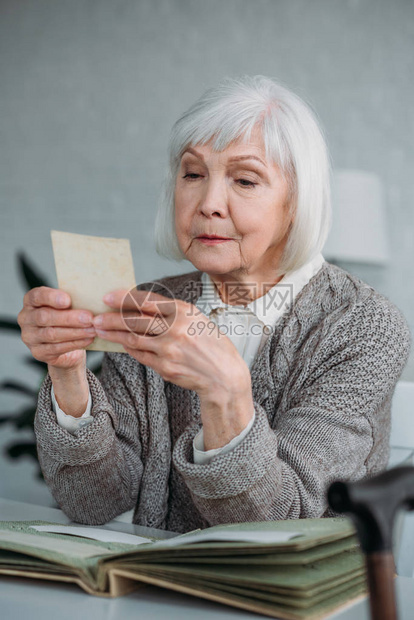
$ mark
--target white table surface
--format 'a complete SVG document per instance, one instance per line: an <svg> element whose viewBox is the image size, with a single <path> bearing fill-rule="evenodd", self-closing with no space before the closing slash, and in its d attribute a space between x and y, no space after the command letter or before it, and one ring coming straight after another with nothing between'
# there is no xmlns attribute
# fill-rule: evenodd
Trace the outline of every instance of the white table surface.
<svg viewBox="0 0 414 620"><path fill-rule="evenodd" d="M113 599L107 599L88 595L74 584L56 583L36 579L11 577L0 575L0 616L2 620L28 619L33 620L80 620L94 618L101 620L166 620L224 620L265 618L263 616L194 597L146 585L129 595ZM63 523L71 523L69 519L59 510L0 498L0 520L48 520ZM400 620L411 620L414 616L414 580L397 576L396 585L399 604ZM369 620L369 607L367 598L343 611L332 615L332 620ZM100 527L144 535L149 534L150 530L125 523L112 523Z"/></svg>

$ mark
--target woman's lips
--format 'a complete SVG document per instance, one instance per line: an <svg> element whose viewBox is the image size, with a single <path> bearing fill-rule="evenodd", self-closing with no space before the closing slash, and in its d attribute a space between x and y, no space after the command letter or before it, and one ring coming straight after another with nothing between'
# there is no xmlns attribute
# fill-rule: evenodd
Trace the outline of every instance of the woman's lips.
<svg viewBox="0 0 414 620"><path fill-rule="evenodd" d="M201 242L206 245L214 245L226 242L232 240L229 238L225 238L205 237L197 237L197 239Z"/></svg>

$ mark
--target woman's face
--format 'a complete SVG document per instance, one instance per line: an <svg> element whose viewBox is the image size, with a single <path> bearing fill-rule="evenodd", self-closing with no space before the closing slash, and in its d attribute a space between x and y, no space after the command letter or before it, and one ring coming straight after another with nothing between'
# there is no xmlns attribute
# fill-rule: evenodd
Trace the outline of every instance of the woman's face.
<svg viewBox="0 0 414 620"><path fill-rule="evenodd" d="M291 219L287 201L289 192L287 183L274 163L266 158L264 145L260 132L256 129L252 134L252 140L247 144L237 141L221 152L214 152L210 143L188 148L182 157L175 187L175 220L176 232L180 247L188 259L198 270L206 272L216 280L225 281L231 278L237 281L275 282L274 270L278 265L287 240L287 235ZM226 239L221 241L205 238L214 235Z"/></svg>

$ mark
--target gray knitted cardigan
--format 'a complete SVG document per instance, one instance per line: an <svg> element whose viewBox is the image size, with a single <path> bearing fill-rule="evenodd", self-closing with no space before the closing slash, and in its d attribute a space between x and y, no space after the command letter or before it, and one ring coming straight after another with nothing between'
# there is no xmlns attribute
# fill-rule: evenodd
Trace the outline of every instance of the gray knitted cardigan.
<svg viewBox="0 0 414 620"><path fill-rule="evenodd" d="M410 346L410 333L404 317L392 303L369 286L336 266L326 263L301 291L292 306L278 323L251 368L252 386L256 416L253 427L243 441L230 453L218 456L208 465L195 465L192 460L192 440L200 428L200 402L196 393L165 381L154 371L124 353L105 353L100 380L87 368L87 376L93 399L93 423L72 435L58 425L51 404L51 378L47 375L40 389L35 424L38 454L44 477L58 505L74 521L89 524L103 524L121 513L134 508L133 523L181 532L222 523L328 516L325 492L328 484L336 478L356 480L386 468L389 453L390 409L394 388L407 360ZM194 303L201 293L201 271L162 279L176 298Z"/></svg>

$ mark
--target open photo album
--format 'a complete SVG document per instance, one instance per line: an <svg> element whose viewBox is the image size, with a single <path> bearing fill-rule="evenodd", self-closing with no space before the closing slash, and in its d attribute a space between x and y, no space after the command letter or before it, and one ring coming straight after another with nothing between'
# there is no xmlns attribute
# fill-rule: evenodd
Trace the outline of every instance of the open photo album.
<svg viewBox="0 0 414 620"><path fill-rule="evenodd" d="M0 574L75 583L89 594L107 597L124 596L144 584L150 584L200 597L272 617L293 620L321 619L365 595L367 590L364 560L351 522L343 518L329 518L221 525L176 536L166 540L151 539L89 526L72 526L42 521L0 521Z"/></svg>

